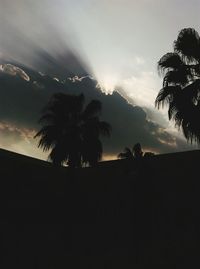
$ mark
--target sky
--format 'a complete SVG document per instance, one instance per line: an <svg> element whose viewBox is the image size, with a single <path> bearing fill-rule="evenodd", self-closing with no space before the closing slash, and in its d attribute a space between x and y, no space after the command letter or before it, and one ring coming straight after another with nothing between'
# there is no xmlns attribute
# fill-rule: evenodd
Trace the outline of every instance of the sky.
<svg viewBox="0 0 200 269"><path fill-rule="evenodd" d="M159 125L172 136L182 141L181 146L177 150L188 148L193 148L186 144L180 133L168 122L166 110L155 111L154 102L157 94L162 85L162 78L158 76L157 63L161 56L173 50L173 42L176 38L180 30L186 27L192 27L200 32L199 15L200 1L196 0L187 1L183 0L142 0L138 1L132 0L39 0L0 0L0 58L10 61L16 61L41 72L62 78L71 73L89 74L96 79L104 92L111 93L116 89L123 94L132 104L142 107L147 114L147 119ZM25 153L40 156L39 150L32 147L32 141L27 145L22 139L23 143L17 143L11 149ZM3 131L9 126L13 126L12 120L1 117L1 125L0 129L2 140L6 140ZM27 125L21 126L15 125L16 131L20 128L27 129ZM33 127L30 132L35 132ZM4 144L0 146L7 148Z"/></svg>

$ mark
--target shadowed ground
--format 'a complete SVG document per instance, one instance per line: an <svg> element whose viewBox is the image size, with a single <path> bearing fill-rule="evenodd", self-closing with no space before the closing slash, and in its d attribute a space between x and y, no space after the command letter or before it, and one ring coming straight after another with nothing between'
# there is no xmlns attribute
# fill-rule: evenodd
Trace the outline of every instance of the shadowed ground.
<svg viewBox="0 0 200 269"><path fill-rule="evenodd" d="M0 187L1 209L1 240L3 248L1 263L3 268L127 268L149 268L151 264L163 266L160 268L191 268L191 266L199 264L199 237L200 233L199 206L200 202L199 187L199 167L200 151L154 156L138 164L129 163L123 160L100 163L98 167L72 170L67 168L54 168L51 164L24 156L1 150L0 155L0 168L1 176Z"/></svg>

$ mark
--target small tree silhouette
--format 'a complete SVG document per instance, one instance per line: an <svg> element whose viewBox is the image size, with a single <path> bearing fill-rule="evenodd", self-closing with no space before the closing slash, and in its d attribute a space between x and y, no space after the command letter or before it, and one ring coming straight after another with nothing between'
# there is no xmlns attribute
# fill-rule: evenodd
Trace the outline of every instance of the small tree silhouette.
<svg viewBox="0 0 200 269"><path fill-rule="evenodd" d="M142 148L140 143L136 143L133 148L133 152L135 159L141 159L143 156Z"/></svg>
<svg viewBox="0 0 200 269"><path fill-rule="evenodd" d="M151 152L145 152L144 155L144 157L148 158L151 157L155 156L155 153Z"/></svg>
<svg viewBox="0 0 200 269"><path fill-rule="evenodd" d="M142 148L140 144L141 143L136 143L133 147L132 151L130 148L126 147L125 146L124 151L118 154L118 158L123 159L132 160L137 159L141 159L143 156Z"/></svg>
<svg viewBox="0 0 200 269"><path fill-rule="evenodd" d="M105 136L109 136L111 131L110 125L106 122L98 120L102 107L101 102L97 100L93 100L86 106L84 106L85 100L84 95L82 94L78 96L61 93L58 93L53 95L47 105L43 110L43 114L39 121L43 126L35 136L40 138L38 146L44 150L42 151L50 151L49 158L55 165L59 165L66 163L71 167L81 167L83 163L87 163L92 166L96 165L102 156L103 150L102 144L99 138L101 135Z"/></svg>
<svg viewBox="0 0 200 269"><path fill-rule="evenodd" d="M131 149L127 147L125 147L123 152L122 152L118 154L118 158L121 159L133 160L134 158L133 153Z"/></svg>

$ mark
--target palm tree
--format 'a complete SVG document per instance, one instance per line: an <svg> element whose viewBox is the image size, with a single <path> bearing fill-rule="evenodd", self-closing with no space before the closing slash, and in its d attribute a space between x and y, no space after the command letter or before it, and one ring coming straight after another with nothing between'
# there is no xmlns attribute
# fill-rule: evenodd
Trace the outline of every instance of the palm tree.
<svg viewBox="0 0 200 269"><path fill-rule="evenodd" d="M133 147L132 151L130 148L126 147L125 146L124 151L118 154L118 158L120 159L135 160L133 159L137 160L142 158L143 156L142 148L141 147L140 143L136 143Z"/></svg>
<svg viewBox="0 0 200 269"><path fill-rule="evenodd" d="M110 125L106 122L98 120L102 107L101 102L97 100L92 100L86 107L84 106L85 100L84 95L82 94L78 96L61 93L58 93L53 95L46 107L43 110L43 114L39 121L43 126L39 132L34 136L40 138L38 146L44 150L42 151L50 151L49 158L55 165L59 165L66 163L71 167L81 167L85 162L93 166L101 159L103 151L102 144L99 138L100 135L109 136L111 131Z"/></svg>
<svg viewBox="0 0 200 269"><path fill-rule="evenodd" d="M125 147L123 152L122 152L118 154L118 158L121 159L133 160L134 158L133 152L130 148L126 147Z"/></svg>
<svg viewBox="0 0 200 269"><path fill-rule="evenodd" d="M168 114L169 120L173 120L175 122L175 126L182 129L184 135L188 141L200 143L200 71L200 38L198 33L193 28L186 28L181 30L176 41L174 43L174 52L165 54L158 62L158 68L163 77L163 87L160 91L156 99L155 104L159 109L160 105L168 105Z"/></svg>
<svg viewBox="0 0 200 269"><path fill-rule="evenodd" d="M141 159L143 157L143 153L142 148L140 143L136 143L133 148L133 151L135 159Z"/></svg>

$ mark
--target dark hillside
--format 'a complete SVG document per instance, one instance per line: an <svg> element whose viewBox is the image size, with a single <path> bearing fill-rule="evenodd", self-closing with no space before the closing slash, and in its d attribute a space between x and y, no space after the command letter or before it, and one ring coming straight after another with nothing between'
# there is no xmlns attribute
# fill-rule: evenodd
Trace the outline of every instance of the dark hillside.
<svg viewBox="0 0 200 269"><path fill-rule="evenodd" d="M159 265L163 268L192 268L194 264L199 266L199 237L200 233L199 208L200 203L198 166L200 158L200 151L187 152L155 156L144 160L140 163L131 163L124 161L101 162L98 167L72 170L67 168L57 169L49 163L2 150L0 150L0 165L1 179L0 183L1 205L1 226L3 251L1 260L3 268L122 268L149 268L151 264Z"/></svg>

